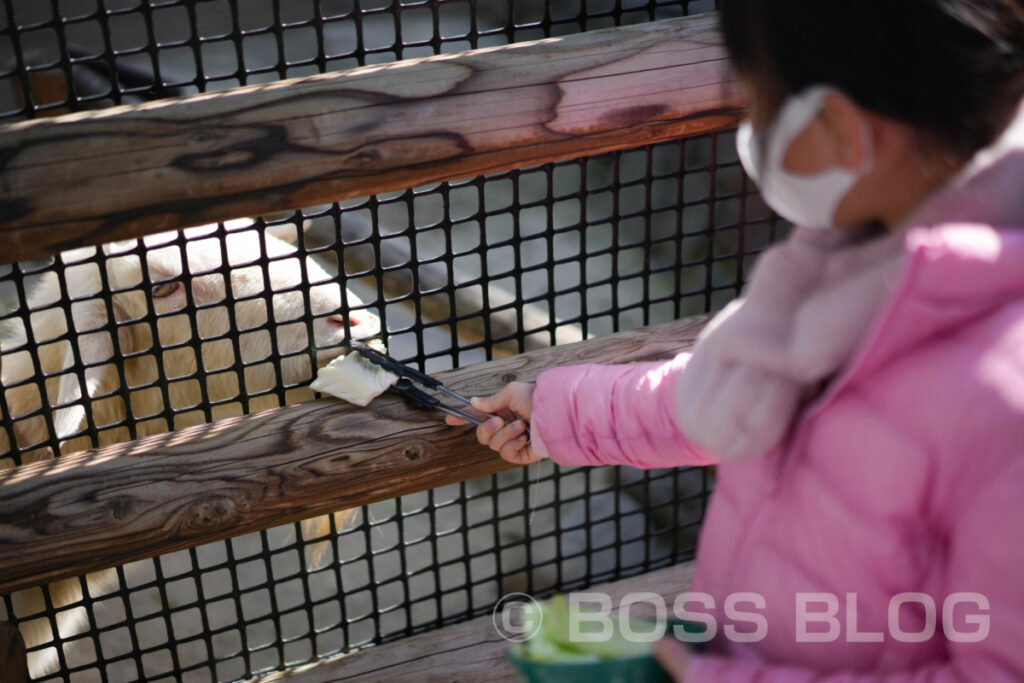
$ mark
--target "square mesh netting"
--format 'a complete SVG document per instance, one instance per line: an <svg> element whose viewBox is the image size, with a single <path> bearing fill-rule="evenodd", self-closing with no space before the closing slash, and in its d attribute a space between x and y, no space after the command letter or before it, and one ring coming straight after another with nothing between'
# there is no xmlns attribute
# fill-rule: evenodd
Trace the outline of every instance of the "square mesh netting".
<svg viewBox="0 0 1024 683"><path fill-rule="evenodd" d="M762 204L737 163L731 133L721 133L283 213L66 252L44 260L0 265L4 408L0 418L0 467L314 398L308 386L316 367L338 353L342 338L380 333L393 355L431 372L717 310L738 293L755 256L784 230ZM377 503L317 526L292 524L120 567L54 590L39 588L2 598L3 611L32 635L33 661L54 663L44 681L235 680L398 638L489 612L501 595L515 590L543 596L690 560L714 475L705 470L572 469L545 464ZM341 69L714 10L712 1L352 0L4 0L0 21L0 123Z"/></svg>

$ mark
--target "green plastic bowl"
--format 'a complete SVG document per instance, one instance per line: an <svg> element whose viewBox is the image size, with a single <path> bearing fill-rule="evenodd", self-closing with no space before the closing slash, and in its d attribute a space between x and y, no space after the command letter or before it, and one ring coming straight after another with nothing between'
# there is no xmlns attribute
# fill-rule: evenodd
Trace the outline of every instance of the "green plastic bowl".
<svg viewBox="0 0 1024 683"><path fill-rule="evenodd" d="M522 683L672 683L671 677L660 665L651 653L638 654L594 661L570 662L548 661L535 661L525 658L521 645L512 645L507 652L507 658ZM687 633L703 633L703 625L669 619L667 632L671 634L673 625L682 625ZM696 651L703 650L702 644L689 644Z"/></svg>
<svg viewBox="0 0 1024 683"><path fill-rule="evenodd" d="M518 647L513 646L508 651L507 656L519 679L525 683L671 683L671 678L650 654L630 656L591 662L536 662L525 658Z"/></svg>

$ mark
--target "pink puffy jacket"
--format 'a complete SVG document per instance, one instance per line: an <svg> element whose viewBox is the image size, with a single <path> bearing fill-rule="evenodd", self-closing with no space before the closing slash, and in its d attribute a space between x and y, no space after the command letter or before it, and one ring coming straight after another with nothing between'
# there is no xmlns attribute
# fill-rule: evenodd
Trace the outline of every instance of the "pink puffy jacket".
<svg viewBox="0 0 1024 683"><path fill-rule="evenodd" d="M689 602L688 609L714 617L718 633L707 653L693 657L685 682L802 682L1024 681L1024 109L998 143L980 154L951 182L927 199L900 231L860 240L802 227L761 255L743 295L709 322L693 349L665 363L557 368L540 375L534 396L532 437L538 449L566 465L622 464L645 468L719 463L719 481L701 534L693 590L711 596L713 607ZM729 624L753 642L725 635Z"/></svg>

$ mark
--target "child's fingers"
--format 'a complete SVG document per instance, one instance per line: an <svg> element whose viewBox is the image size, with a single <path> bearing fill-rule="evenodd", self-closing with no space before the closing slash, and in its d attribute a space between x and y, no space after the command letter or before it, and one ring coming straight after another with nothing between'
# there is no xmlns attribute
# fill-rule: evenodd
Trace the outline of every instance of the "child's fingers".
<svg viewBox="0 0 1024 683"><path fill-rule="evenodd" d="M529 421L532 416L532 398L534 389L534 385L520 382L514 382L509 385L509 409L517 416Z"/></svg>
<svg viewBox="0 0 1024 683"><path fill-rule="evenodd" d="M528 420L530 418L533 386L522 382L511 382L495 394L485 397L475 397L471 399L471 406L486 413L502 415L509 419L520 417Z"/></svg>
<svg viewBox="0 0 1024 683"><path fill-rule="evenodd" d="M497 393L486 397L473 397L470 399L472 407L486 413L496 413L508 405L506 393L508 388L507 386Z"/></svg>
<svg viewBox="0 0 1024 683"><path fill-rule="evenodd" d="M504 408L493 412L503 418L506 422L510 422L514 421L520 417L520 416L508 408Z"/></svg>
<svg viewBox="0 0 1024 683"><path fill-rule="evenodd" d="M494 417L479 425L476 430L477 439L482 445L489 446L493 436L504 427L504 422L499 417Z"/></svg>
<svg viewBox="0 0 1024 683"><path fill-rule="evenodd" d="M530 436L528 432L528 428L523 422L518 420L506 425L498 418L493 418L477 427L477 437L481 444L488 446L499 454L504 460L515 464L526 465L538 462L541 458L530 448Z"/></svg>
<svg viewBox="0 0 1024 683"><path fill-rule="evenodd" d="M460 426L468 424L467 421L457 417L453 415L445 415L445 423L450 426Z"/></svg>
<svg viewBox="0 0 1024 683"><path fill-rule="evenodd" d="M540 459L532 450L529 445L529 439L528 435L521 435L505 444L500 453L501 457L505 460L514 464L525 465L531 464L539 461Z"/></svg>
<svg viewBox="0 0 1024 683"><path fill-rule="evenodd" d="M487 445L492 449L500 453L505 446L510 442L524 435L526 429L524 423L520 421L515 421L503 427L492 434Z"/></svg>

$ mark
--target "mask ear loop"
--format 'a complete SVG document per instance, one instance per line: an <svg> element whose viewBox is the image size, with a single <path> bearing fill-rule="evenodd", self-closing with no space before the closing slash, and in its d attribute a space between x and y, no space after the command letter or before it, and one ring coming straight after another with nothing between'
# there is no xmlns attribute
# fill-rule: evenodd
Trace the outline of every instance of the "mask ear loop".
<svg viewBox="0 0 1024 683"><path fill-rule="evenodd" d="M857 120L861 133L859 142L863 158L859 166L855 171L860 176L867 174L872 170L874 163L874 142L873 135L870 124L863 115L857 112ZM847 100L856 106L856 102L848 95L842 91L830 86L826 86L828 92L825 97L829 95L836 95ZM822 103L822 108L816 116L820 115L823 110L824 112L825 101L823 98Z"/></svg>
<svg viewBox="0 0 1024 683"><path fill-rule="evenodd" d="M874 142L873 135L870 124L863 116L858 114L858 120L861 130L861 144L863 156L861 168L857 169L858 174L862 177L873 170L874 160Z"/></svg>
<svg viewBox="0 0 1024 683"><path fill-rule="evenodd" d="M774 117L766 124L763 132L754 138L758 147L758 155L757 159L758 173L758 177L763 180L766 176L765 172L768 162L769 144L780 112L776 112Z"/></svg>
<svg viewBox="0 0 1024 683"><path fill-rule="evenodd" d="M785 102L766 127L763 135L759 136L760 155L758 160L759 172L763 176L764 168L769 162L769 155L773 152L777 152L783 157L778 160L780 167L788 148L788 144L782 149L772 149L768 147L776 136L776 129L786 106ZM819 85L808 88L790 97L804 100L811 98L820 99L818 110L803 123L803 131L824 111L825 99L828 95L834 94L853 102L851 98L842 91L827 85ZM871 171L874 163L874 150L873 137L870 125L862 115L858 114L858 124L861 129L861 146L864 158L857 172L861 176ZM791 133L791 138L797 137L798 133Z"/></svg>
<svg viewBox="0 0 1024 683"><path fill-rule="evenodd" d="M806 88L798 93L791 95L784 101L768 126L762 139L765 148L762 157L762 164L773 165L785 172L784 160L791 144L798 137L814 122L824 108L824 98L835 90L830 87L818 85Z"/></svg>

